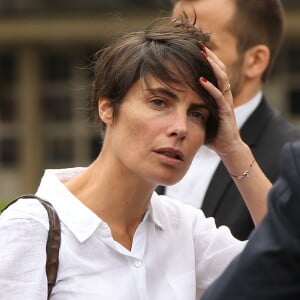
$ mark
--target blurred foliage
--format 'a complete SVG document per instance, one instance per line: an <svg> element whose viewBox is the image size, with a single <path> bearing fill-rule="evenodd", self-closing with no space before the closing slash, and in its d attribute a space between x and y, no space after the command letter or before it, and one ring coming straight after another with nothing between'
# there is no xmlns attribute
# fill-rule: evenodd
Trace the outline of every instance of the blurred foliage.
<svg viewBox="0 0 300 300"><path fill-rule="evenodd" d="M9 200L6 200L0 199L0 213L4 206L5 207L9 202Z"/></svg>

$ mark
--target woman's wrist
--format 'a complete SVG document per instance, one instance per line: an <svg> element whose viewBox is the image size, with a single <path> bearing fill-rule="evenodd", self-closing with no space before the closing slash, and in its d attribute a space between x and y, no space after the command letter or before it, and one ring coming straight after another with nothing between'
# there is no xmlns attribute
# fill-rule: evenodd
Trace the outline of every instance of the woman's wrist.
<svg viewBox="0 0 300 300"><path fill-rule="evenodd" d="M253 160L249 166L242 174L238 175L230 174L231 176L232 177L237 180L242 180L248 177L250 177L250 173L253 166L256 160L254 158Z"/></svg>
<svg viewBox="0 0 300 300"><path fill-rule="evenodd" d="M225 147L223 147L221 151L216 151L223 162L228 161L234 160L238 157L250 155L248 154L252 152L251 151L249 147L246 143L244 143L242 139L238 138L235 142L230 144Z"/></svg>
<svg viewBox="0 0 300 300"><path fill-rule="evenodd" d="M253 166L255 161L255 157L254 157L252 152L248 145L241 141L241 142L233 147L228 151L219 156L226 167L230 175L234 178L238 179L246 177L248 177Z"/></svg>

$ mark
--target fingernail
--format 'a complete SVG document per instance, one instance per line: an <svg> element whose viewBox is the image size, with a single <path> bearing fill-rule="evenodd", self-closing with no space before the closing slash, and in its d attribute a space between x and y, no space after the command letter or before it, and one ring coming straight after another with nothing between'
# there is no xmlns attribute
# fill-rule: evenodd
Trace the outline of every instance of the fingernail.
<svg viewBox="0 0 300 300"><path fill-rule="evenodd" d="M208 56L208 54L203 50L202 49L201 53L203 56L207 58Z"/></svg>
<svg viewBox="0 0 300 300"><path fill-rule="evenodd" d="M205 83L207 82L207 79L204 77L200 77L200 80Z"/></svg>

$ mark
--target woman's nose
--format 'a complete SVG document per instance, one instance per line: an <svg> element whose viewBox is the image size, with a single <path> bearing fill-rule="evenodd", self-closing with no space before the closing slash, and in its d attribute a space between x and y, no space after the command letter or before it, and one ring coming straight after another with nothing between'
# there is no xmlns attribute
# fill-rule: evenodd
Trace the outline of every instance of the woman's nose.
<svg viewBox="0 0 300 300"><path fill-rule="evenodd" d="M168 131L168 135L172 137L174 137L178 139L183 140L186 138L187 132L187 118L185 115L184 117L176 116L171 120L171 124Z"/></svg>

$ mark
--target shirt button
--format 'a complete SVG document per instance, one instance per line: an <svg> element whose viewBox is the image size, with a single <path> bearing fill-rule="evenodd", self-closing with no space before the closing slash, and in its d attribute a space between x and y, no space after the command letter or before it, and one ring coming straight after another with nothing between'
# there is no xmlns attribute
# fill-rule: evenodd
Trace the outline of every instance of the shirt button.
<svg viewBox="0 0 300 300"><path fill-rule="evenodd" d="M135 267L139 268L140 267L142 266L142 262L139 260L135 260L134 263Z"/></svg>

